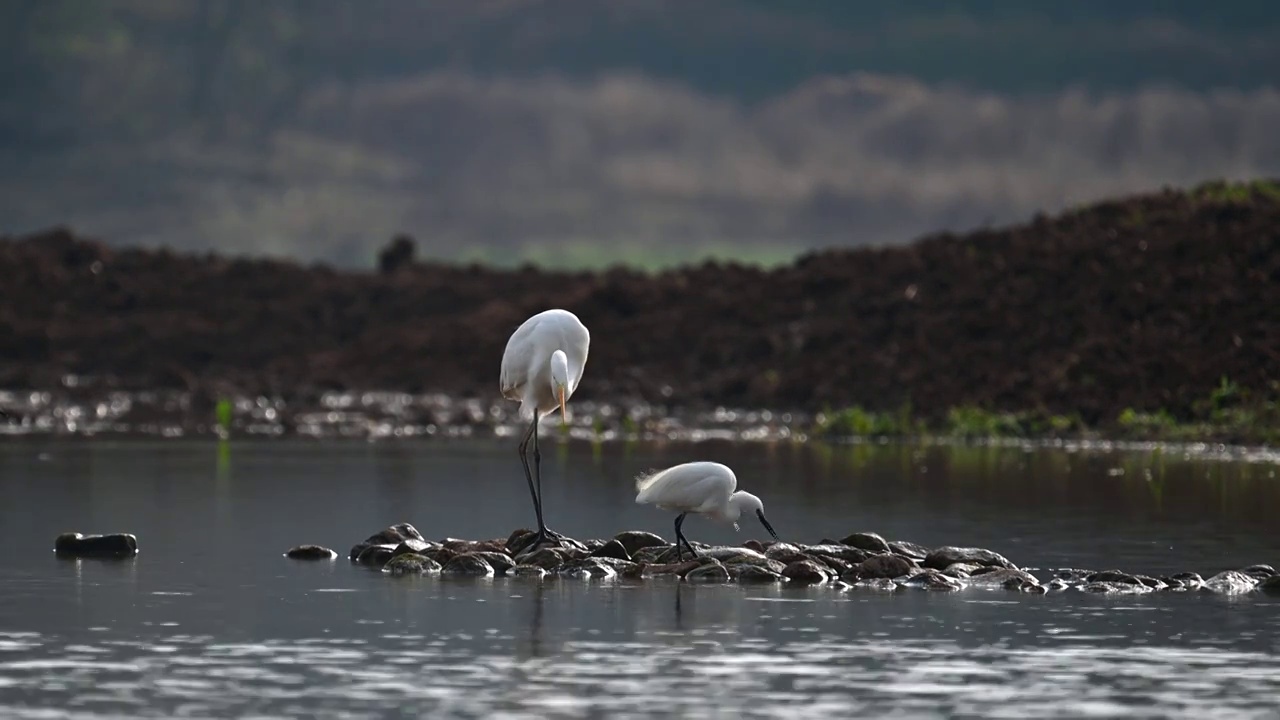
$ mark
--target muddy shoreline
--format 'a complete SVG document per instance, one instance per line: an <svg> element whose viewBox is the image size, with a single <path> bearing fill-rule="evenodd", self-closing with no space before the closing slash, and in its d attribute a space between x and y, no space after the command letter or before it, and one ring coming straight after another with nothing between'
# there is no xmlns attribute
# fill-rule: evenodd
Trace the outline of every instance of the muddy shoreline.
<svg viewBox="0 0 1280 720"><path fill-rule="evenodd" d="M39 418L44 407L80 405L88 420L154 413L158 423L213 428L218 401L229 398L242 425L273 409L305 427L307 414L345 411L324 405L333 396L409 397L406 425L444 412L421 398L459 398L485 413L498 406L496 371L507 336L527 315L553 305L574 310L594 333L586 375L573 403L596 424L625 422L596 409L608 407L633 424L663 413L684 424L722 408L771 408L772 416L790 415L789 432L812 432L816 420L852 406L883 416L911 414L906 427L851 424L833 434L910 434L921 427L943 432L956 423L956 409L1023 419L1011 436L1155 438L1174 424L1189 427L1179 438L1262 444L1274 439L1280 388L1280 195L1259 186L1202 188L1119 199L1013 227L930 237L901 248L819 252L772 270L716 262L651 275L622 269L600 272L505 271L414 262L401 244L376 272L339 271L321 266L115 247L59 229L0 241L0 405L17 417ZM974 432L1004 426L981 415ZM377 412L395 417L394 400Z"/></svg>

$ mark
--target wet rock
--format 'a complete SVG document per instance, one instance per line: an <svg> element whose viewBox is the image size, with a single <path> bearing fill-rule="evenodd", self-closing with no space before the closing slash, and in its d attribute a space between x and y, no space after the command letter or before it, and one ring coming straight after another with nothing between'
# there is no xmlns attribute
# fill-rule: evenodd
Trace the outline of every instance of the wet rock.
<svg viewBox="0 0 1280 720"><path fill-rule="evenodd" d="M763 554L766 548L761 541L754 539L746 540L742 545L743 548L752 550Z"/></svg>
<svg viewBox="0 0 1280 720"><path fill-rule="evenodd" d="M356 562L364 550L373 545L388 545L395 546L407 540L425 541L425 539L415 527L408 523L400 523L389 527L370 536L364 541L353 546L349 554L349 559Z"/></svg>
<svg viewBox="0 0 1280 720"><path fill-rule="evenodd" d="M55 553L60 556L68 557L125 558L135 556L138 552L137 538L133 534L121 533L86 535L78 533L61 533L55 540Z"/></svg>
<svg viewBox="0 0 1280 720"><path fill-rule="evenodd" d="M803 559L791 562L784 569L782 573L790 582L798 584L817 584L826 582L832 578L833 574L826 568L814 560Z"/></svg>
<svg viewBox="0 0 1280 720"><path fill-rule="evenodd" d="M477 551L466 554L474 555L484 559L493 569L496 575L503 575L517 564L513 559L504 552L492 551Z"/></svg>
<svg viewBox="0 0 1280 720"><path fill-rule="evenodd" d="M984 572L979 571L971 575L968 584L975 587L1017 589L1024 583L1039 585L1038 579L1026 571L1004 568L981 568ZM1005 587L1010 584L1013 587Z"/></svg>
<svg viewBox="0 0 1280 720"><path fill-rule="evenodd" d="M992 551L980 548L946 546L932 550L925 558L921 565L927 568L942 570L956 563L961 563L1009 568L1015 568L1013 564L1001 555Z"/></svg>
<svg viewBox="0 0 1280 720"><path fill-rule="evenodd" d="M730 581L730 574L724 565L717 561L703 565L688 572L683 579L688 582L715 583L726 583Z"/></svg>
<svg viewBox="0 0 1280 720"><path fill-rule="evenodd" d="M960 590L964 588L964 582L946 575L935 569L926 569L905 578L892 581L900 588L906 588L947 592Z"/></svg>
<svg viewBox="0 0 1280 720"><path fill-rule="evenodd" d="M399 543L396 547L395 554L408 553L413 553L420 554L434 546L426 541L413 538L409 538Z"/></svg>
<svg viewBox="0 0 1280 720"><path fill-rule="evenodd" d="M1192 572L1176 573L1166 578L1166 582L1172 586L1176 581L1184 590L1197 590L1203 587L1204 581L1202 577L1197 573Z"/></svg>
<svg viewBox="0 0 1280 720"><path fill-rule="evenodd" d="M493 552L497 553L508 554L506 541L498 540L474 541L458 540L448 540L441 543L442 546L459 554Z"/></svg>
<svg viewBox="0 0 1280 720"><path fill-rule="evenodd" d="M669 544L661 537L650 532L632 530L621 532L614 536L613 540L618 541L626 551L628 558L634 558L638 550L651 547L665 547Z"/></svg>
<svg viewBox="0 0 1280 720"><path fill-rule="evenodd" d="M1204 582L1203 589L1222 594L1236 594L1250 591L1254 589L1259 582L1253 577L1235 570L1228 570L1215 575Z"/></svg>
<svg viewBox="0 0 1280 720"><path fill-rule="evenodd" d="M542 578L548 574L545 568L535 565L521 564L515 566L508 571L508 575L513 577L530 578Z"/></svg>
<svg viewBox="0 0 1280 720"><path fill-rule="evenodd" d="M430 574L441 572L441 564L425 556L414 553L402 553L396 555L383 566L382 571L394 576Z"/></svg>
<svg viewBox="0 0 1280 720"><path fill-rule="evenodd" d="M725 567L731 580L742 584L782 582L786 580L785 576L779 571L774 570L766 566L752 564L736 563L727 565Z"/></svg>
<svg viewBox="0 0 1280 720"><path fill-rule="evenodd" d="M1117 583L1133 585L1146 585L1139 578L1132 574L1116 570L1108 570L1093 573L1083 578L1084 582L1089 583Z"/></svg>
<svg viewBox="0 0 1280 720"><path fill-rule="evenodd" d="M802 552L798 546L792 543L778 542L767 545L763 554L767 557L773 559L781 559L790 557L801 556Z"/></svg>
<svg viewBox="0 0 1280 720"><path fill-rule="evenodd" d="M337 553L333 550L326 547L315 545L300 545L289 549L284 555L287 558L299 560L332 560L337 558Z"/></svg>
<svg viewBox="0 0 1280 720"><path fill-rule="evenodd" d="M804 546L800 547L801 551L807 555L825 560L830 559L835 559L851 567L860 564L874 553L858 548L838 543L836 544L821 544Z"/></svg>
<svg viewBox="0 0 1280 720"><path fill-rule="evenodd" d="M1259 581L1264 580L1277 574L1275 568L1266 564L1255 564L1238 570L1243 574L1248 575Z"/></svg>
<svg viewBox="0 0 1280 720"><path fill-rule="evenodd" d="M485 559L478 554L470 553L456 555L443 565L440 574L450 576L468 576L481 577L494 575L494 569Z"/></svg>
<svg viewBox="0 0 1280 720"><path fill-rule="evenodd" d="M544 547L531 553L516 558L518 564L536 565L548 570L554 570L565 564L570 558L566 552L560 548Z"/></svg>
<svg viewBox="0 0 1280 720"><path fill-rule="evenodd" d="M1001 584L1001 587L1006 590L1031 594L1045 594L1049 591L1037 581L1032 580L1030 581L1020 577L1010 577Z"/></svg>
<svg viewBox="0 0 1280 720"><path fill-rule="evenodd" d="M1162 590L1167 589L1168 585L1160 579L1146 575L1136 575L1133 576L1138 579L1142 584L1154 590Z"/></svg>
<svg viewBox="0 0 1280 720"><path fill-rule="evenodd" d="M451 550L442 546L434 546L424 550L419 553L434 560L442 565L446 563L460 553Z"/></svg>
<svg viewBox="0 0 1280 720"><path fill-rule="evenodd" d="M588 550L584 544L574 539L566 537L562 538L549 537L535 544L536 533L532 532L520 533L516 530L501 549L516 558L536 552L541 549L552 548L569 551L572 557L586 557Z"/></svg>
<svg viewBox="0 0 1280 720"><path fill-rule="evenodd" d="M857 578L883 578L892 579L916 572L919 568L912 560L899 555L888 553L883 553L869 557L856 567Z"/></svg>
<svg viewBox="0 0 1280 720"><path fill-rule="evenodd" d="M632 554L632 560L637 562L650 563L658 563L660 557L664 557L668 550L674 549L674 545L665 545L663 546L650 546L642 548Z"/></svg>
<svg viewBox="0 0 1280 720"><path fill-rule="evenodd" d="M876 533L865 533L857 532L849 535L840 541L842 544L867 551L870 553L888 553L892 551L887 541L883 537Z"/></svg>
<svg viewBox="0 0 1280 720"><path fill-rule="evenodd" d="M858 579L853 585L861 589L883 592L893 592L898 590L899 586L893 579L885 578L871 578L867 579Z"/></svg>
<svg viewBox="0 0 1280 720"><path fill-rule="evenodd" d="M675 576L682 578L689 572L701 566L706 562L716 562L708 558L701 560L693 560L677 563L640 565L639 577Z"/></svg>
<svg viewBox="0 0 1280 720"><path fill-rule="evenodd" d="M1046 586L1046 591L1060 591L1065 590L1071 587L1064 579L1055 577L1049 581Z"/></svg>
<svg viewBox="0 0 1280 720"><path fill-rule="evenodd" d="M1255 589L1268 594L1280 594L1280 575L1274 575L1259 582Z"/></svg>
<svg viewBox="0 0 1280 720"><path fill-rule="evenodd" d="M723 563L738 562L766 563L768 559L763 553L743 547L721 546L712 546L699 551L702 556L713 558Z"/></svg>
<svg viewBox="0 0 1280 720"><path fill-rule="evenodd" d="M606 579L615 577L619 574L613 567L599 558L585 557L585 558L573 560L560 567L555 571L558 576L571 578L590 579Z"/></svg>
<svg viewBox="0 0 1280 720"><path fill-rule="evenodd" d="M387 562L395 556L395 551L398 545L384 544L368 546L364 549L356 560L358 564L380 567L384 566Z"/></svg>
<svg viewBox="0 0 1280 720"><path fill-rule="evenodd" d="M891 552L911 559L917 562L923 561L925 557L929 554L930 549L918 544L907 541L889 541L889 547Z"/></svg>
<svg viewBox="0 0 1280 720"><path fill-rule="evenodd" d="M967 579L975 572L984 566L980 566L969 563L955 563L942 570L943 574L959 579Z"/></svg>
<svg viewBox="0 0 1280 720"><path fill-rule="evenodd" d="M591 557L607 557L629 561L632 559L630 554L623 543L616 539L612 539L589 552Z"/></svg>
<svg viewBox="0 0 1280 720"><path fill-rule="evenodd" d="M604 557L589 557L584 559L590 559L599 564L611 567L620 575L622 575L633 572L640 564L633 561L621 560L616 558Z"/></svg>
<svg viewBox="0 0 1280 720"><path fill-rule="evenodd" d="M1079 591L1088 593L1109 594L1139 594L1152 592L1152 589L1139 582L1124 582L1106 580L1087 582L1077 587Z"/></svg>
<svg viewBox="0 0 1280 720"><path fill-rule="evenodd" d="M1087 577L1096 573L1097 571L1093 570L1074 568L1060 568L1052 571L1053 577L1061 579L1069 583L1083 583Z"/></svg>
<svg viewBox="0 0 1280 720"><path fill-rule="evenodd" d="M658 564L666 564L682 562L681 558L688 559L690 555L689 551L685 549L681 552L673 545L658 553L653 561ZM700 543L692 542L692 546L697 552L697 557L705 557L704 552L708 547Z"/></svg>

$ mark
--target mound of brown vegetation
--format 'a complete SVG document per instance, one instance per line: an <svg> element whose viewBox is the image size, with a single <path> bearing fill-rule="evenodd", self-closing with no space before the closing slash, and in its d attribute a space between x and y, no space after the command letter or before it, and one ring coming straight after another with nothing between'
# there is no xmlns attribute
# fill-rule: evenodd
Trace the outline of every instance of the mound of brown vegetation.
<svg viewBox="0 0 1280 720"><path fill-rule="evenodd" d="M497 396L497 367L508 336L527 315L551 306L576 312L592 331L592 350L579 397L635 397L668 404L714 404L803 409L856 405L889 410L909 402L918 417L938 417L957 405L1079 415L1087 422L1114 419L1125 407L1187 414L1226 378L1258 395L1280 396L1280 193L1273 182L1128 197L1010 228L929 237L904 248L819 252L775 270L713 263L651 275L621 269L602 273L512 272L411 263L402 240L381 273L350 272L278 262L114 248L58 230L0 241L0 387L53 387L68 372L122 387L207 387L224 381L244 391L294 396L320 388L397 389Z"/></svg>

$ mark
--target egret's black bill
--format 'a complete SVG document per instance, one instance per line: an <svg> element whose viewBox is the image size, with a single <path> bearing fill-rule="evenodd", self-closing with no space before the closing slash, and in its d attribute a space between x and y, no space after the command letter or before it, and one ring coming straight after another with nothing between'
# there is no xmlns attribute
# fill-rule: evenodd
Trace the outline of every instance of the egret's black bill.
<svg viewBox="0 0 1280 720"><path fill-rule="evenodd" d="M760 521L765 528L775 540L780 540L777 534L766 518L762 510L757 510L756 513Z"/></svg>

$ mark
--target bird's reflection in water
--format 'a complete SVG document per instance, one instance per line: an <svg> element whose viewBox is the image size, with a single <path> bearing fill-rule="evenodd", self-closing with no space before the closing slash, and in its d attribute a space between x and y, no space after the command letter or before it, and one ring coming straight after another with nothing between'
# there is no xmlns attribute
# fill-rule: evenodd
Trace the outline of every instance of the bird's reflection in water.
<svg viewBox="0 0 1280 720"><path fill-rule="evenodd" d="M544 620L546 587L547 583L540 581L533 581L527 585L526 590L522 593L530 607L530 620L527 636L524 640L517 643L516 652L517 657L524 659L529 658L541 658L547 655L544 643Z"/></svg>

